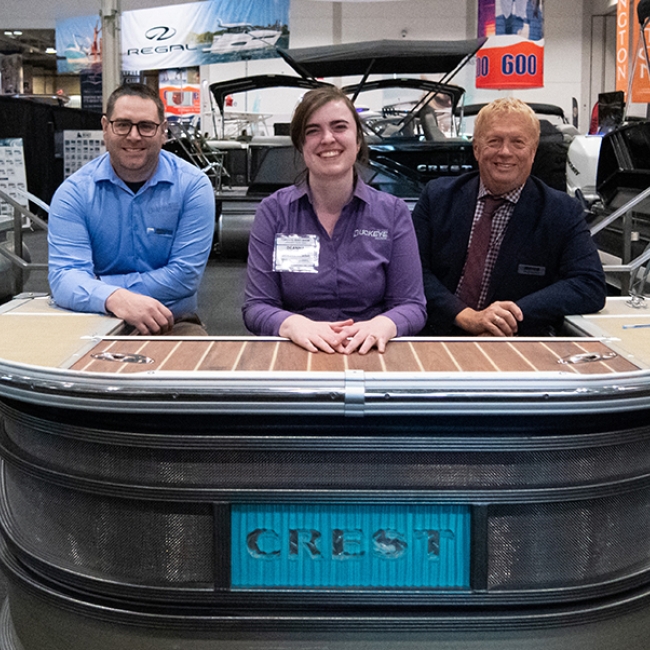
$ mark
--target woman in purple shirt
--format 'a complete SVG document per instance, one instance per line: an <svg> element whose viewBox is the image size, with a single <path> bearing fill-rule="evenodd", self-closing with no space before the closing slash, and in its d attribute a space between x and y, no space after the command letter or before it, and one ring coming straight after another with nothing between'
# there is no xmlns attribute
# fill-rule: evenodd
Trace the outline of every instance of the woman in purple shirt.
<svg viewBox="0 0 650 650"><path fill-rule="evenodd" d="M375 346L382 353L391 337L416 335L426 323L426 309L417 244L409 210L402 200L369 187L356 175L355 162L367 154L358 114L348 97L335 87L324 87L307 92L295 112L291 124L291 136L295 147L303 156L307 170L304 182L280 190L262 201L257 211L250 238L246 295L243 313L246 326L253 334L285 337L312 352L366 353Z"/></svg>

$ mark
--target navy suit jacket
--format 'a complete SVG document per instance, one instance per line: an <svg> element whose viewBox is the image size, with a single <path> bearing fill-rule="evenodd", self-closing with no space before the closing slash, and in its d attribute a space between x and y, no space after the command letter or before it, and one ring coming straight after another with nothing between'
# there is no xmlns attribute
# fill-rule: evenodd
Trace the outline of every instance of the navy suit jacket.
<svg viewBox="0 0 650 650"><path fill-rule="evenodd" d="M529 177L509 221L489 285L486 304L505 300L514 301L523 312L524 319L519 325L519 335L535 335L548 334L552 328L560 326L564 315L596 312L604 306L606 294L605 277L595 244L592 240L580 204L565 193L550 188L537 178ZM436 179L428 183L413 211L413 217L422 263L428 315L427 328L421 333L431 335L444 335L464 332L454 327L453 320L466 306L454 293L460 279L465 260L479 189L478 171L456 177Z"/></svg>

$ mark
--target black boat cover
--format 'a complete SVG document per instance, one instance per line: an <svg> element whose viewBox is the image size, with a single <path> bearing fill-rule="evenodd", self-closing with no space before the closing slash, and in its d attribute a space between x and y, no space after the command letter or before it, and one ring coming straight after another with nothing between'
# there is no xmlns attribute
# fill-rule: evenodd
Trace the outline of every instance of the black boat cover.
<svg viewBox="0 0 650 650"><path fill-rule="evenodd" d="M477 52L484 43L486 38L477 39L445 41L384 40L290 49L278 49L279 54L300 74L307 77L326 77L364 74L447 73L453 71Z"/></svg>

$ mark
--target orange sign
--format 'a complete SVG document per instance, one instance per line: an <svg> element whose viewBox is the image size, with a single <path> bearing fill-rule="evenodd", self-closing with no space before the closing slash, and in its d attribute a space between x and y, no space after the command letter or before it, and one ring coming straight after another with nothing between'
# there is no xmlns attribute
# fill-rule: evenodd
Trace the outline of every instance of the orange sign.
<svg viewBox="0 0 650 650"><path fill-rule="evenodd" d="M543 72L544 52L543 41L533 41L512 36L495 36L489 38L477 54L476 63L476 87L505 89L543 87Z"/></svg>
<svg viewBox="0 0 650 650"><path fill-rule="evenodd" d="M630 75L632 75L631 86L633 102L644 103L650 102L650 75L643 41L640 37L640 30L636 25L636 5L639 0L619 0L617 10L616 76L616 90L622 91L627 95L630 85ZM650 42L650 24L645 29L645 43Z"/></svg>
<svg viewBox="0 0 650 650"><path fill-rule="evenodd" d="M617 7L617 27L616 50L616 90L626 92L627 94L628 86L629 54L630 44L630 29L631 5L634 0L619 0Z"/></svg>
<svg viewBox="0 0 650 650"><path fill-rule="evenodd" d="M510 89L543 87L544 31L544 0L478 0L478 37L489 37L477 55L476 88Z"/></svg>
<svg viewBox="0 0 650 650"><path fill-rule="evenodd" d="M634 42L632 51L636 59L634 66L634 71L632 85L632 102L645 103L650 102L650 71L649 71L644 42L640 38L640 28ZM650 24L645 29L645 43L650 43Z"/></svg>

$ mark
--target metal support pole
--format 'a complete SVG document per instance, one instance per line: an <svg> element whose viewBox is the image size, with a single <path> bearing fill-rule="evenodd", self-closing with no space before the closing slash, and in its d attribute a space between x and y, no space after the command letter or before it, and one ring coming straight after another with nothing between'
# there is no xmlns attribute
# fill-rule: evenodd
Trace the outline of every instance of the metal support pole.
<svg viewBox="0 0 650 650"><path fill-rule="evenodd" d="M23 246L22 223L22 213L14 206L14 227L13 234L14 252L19 258L23 259ZM15 281L16 293L21 293L24 285L24 275L22 267L18 266L15 270Z"/></svg>
<svg viewBox="0 0 650 650"><path fill-rule="evenodd" d="M103 109L106 110L107 100L112 91L121 84L121 32L120 28L121 0L102 0L101 14L102 18L102 81Z"/></svg>

